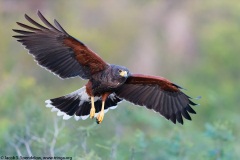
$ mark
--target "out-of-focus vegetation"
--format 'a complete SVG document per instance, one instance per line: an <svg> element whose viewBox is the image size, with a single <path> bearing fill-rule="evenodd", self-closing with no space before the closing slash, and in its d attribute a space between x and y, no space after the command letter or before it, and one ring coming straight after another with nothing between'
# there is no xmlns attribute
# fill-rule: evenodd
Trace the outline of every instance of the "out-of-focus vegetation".
<svg viewBox="0 0 240 160"><path fill-rule="evenodd" d="M144 1L138 0L124 1L80 1L76 0L68 1L61 0L55 1L19 0L0 0L0 7L0 83L0 155L45 156L70 156L76 159L168 159L203 159L218 160L240 159L240 141L239 137L240 131L240 70L240 11L240 3L236 0L207 1L177 0ZM36 65L32 58L22 46L11 37L13 35L12 28L17 28L16 21L25 22L24 12L37 20L36 9L40 10L51 22L55 17L69 33L87 44L109 63L114 63L126 66L134 73L141 72L147 74L161 75L188 89L186 93L194 97L201 95L202 99L195 101L201 105L194 108L198 114L192 116L193 121L186 121L183 126L179 124L175 125L157 114L142 107L138 107L126 102L120 104L118 108L107 113L102 124L96 125L95 120L77 121L73 119L65 121L58 117L45 107L44 100L69 93L81 87L85 82L78 78L63 81Z"/></svg>

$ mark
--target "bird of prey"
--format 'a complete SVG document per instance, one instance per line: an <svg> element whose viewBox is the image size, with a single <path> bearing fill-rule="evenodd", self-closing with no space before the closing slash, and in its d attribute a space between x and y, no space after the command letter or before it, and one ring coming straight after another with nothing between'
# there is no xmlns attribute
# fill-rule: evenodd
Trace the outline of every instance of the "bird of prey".
<svg viewBox="0 0 240 160"><path fill-rule="evenodd" d="M37 14L44 25L38 23L27 15L25 14L26 20L30 22L34 27L18 22L16 23L25 30L12 29L20 35L13 36L19 42L23 44L38 64L63 79L74 77L78 77L88 80L87 84L74 92L60 97L47 100L45 105L48 107L52 107L52 111L57 111L57 116L63 116L63 119L68 119L73 117L77 120L81 119L94 118L95 116L98 124L103 121L104 115L109 109L115 109L118 103L124 100L128 101L136 105L144 106L149 109L151 109L163 116L174 123L178 122L183 124L183 117L186 119L191 120L189 113L196 114L196 112L191 107L197 104L193 103L190 97L185 94L181 91L181 87L162 77L138 74L132 74L126 67L107 63L83 43L70 35L63 28L55 19L54 22L55 26L48 22L39 10Z"/></svg>

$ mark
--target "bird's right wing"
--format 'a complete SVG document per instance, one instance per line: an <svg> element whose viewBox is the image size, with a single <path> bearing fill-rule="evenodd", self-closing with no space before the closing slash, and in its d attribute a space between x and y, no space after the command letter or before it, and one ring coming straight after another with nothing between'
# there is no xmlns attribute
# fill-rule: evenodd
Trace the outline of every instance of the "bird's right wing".
<svg viewBox="0 0 240 160"><path fill-rule="evenodd" d="M35 21L25 14L25 18L32 24L36 27L36 28L17 22L18 25L31 31L18 30L16 29L12 30L22 35L18 35L12 36L18 39L17 41L21 42L29 51L29 53L33 55L38 64L54 73L62 78L67 78L79 76L84 79L89 79L93 74L103 70L109 65L101 59L97 54L92 51L85 45L68 34L61 26L56 20L54 20L55 26L54 26L47 21L38 10L38 15L41 20L47 27L41 25Z"/></svg>
<svg viewBox="0 0 240 160"><path fill-rule="evenodd" d="M183 120L182 116L187 119L191 120L189 113L196 113L191 107L191 105L197 105L192 102L188 96L182 92L180 87L172 83L166 79L161 77L149 76L138 74L132 74L122 86L115 92L117 96L133 103L137 105L145 106L149 109L152 109L157 112L164 116L165 118L170 120L174 123L176 123L176 119L179 123L183 124Z"/></svg>

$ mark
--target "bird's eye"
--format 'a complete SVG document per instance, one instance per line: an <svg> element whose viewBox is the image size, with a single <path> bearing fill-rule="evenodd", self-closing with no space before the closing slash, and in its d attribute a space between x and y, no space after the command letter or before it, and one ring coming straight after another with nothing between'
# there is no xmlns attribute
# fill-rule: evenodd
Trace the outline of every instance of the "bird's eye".
<svg viewBox="0 0 240 160"><path fill-rule="evenodd" d="M118 70L118 73L121 73L122 71L123 70Z"/></svg>

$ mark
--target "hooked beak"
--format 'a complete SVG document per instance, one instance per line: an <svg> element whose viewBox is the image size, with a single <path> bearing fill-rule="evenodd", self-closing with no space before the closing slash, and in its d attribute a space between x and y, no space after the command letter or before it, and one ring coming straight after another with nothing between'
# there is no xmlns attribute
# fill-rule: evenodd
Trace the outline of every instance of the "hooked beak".
<svg viewBox="0 0 240 160"><path fill-rule="evenodd" d="M119 74L123 77L127 77L128 75L127 71L121 71Z"/></svg>

